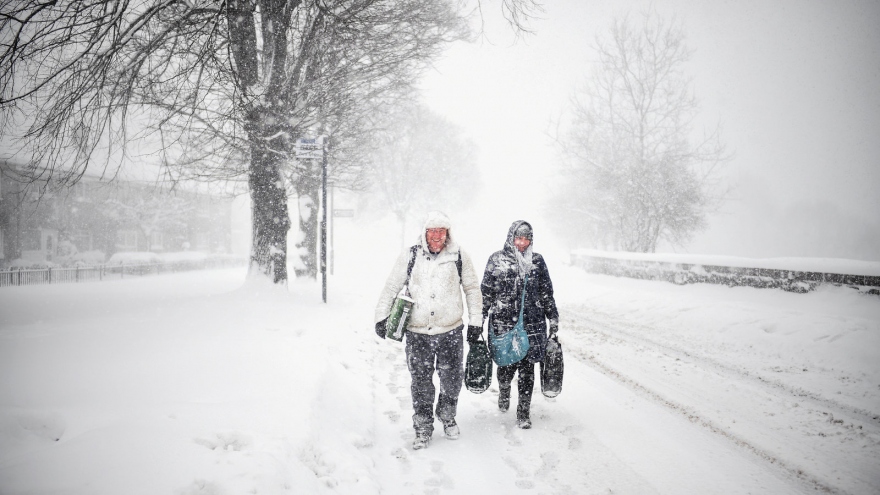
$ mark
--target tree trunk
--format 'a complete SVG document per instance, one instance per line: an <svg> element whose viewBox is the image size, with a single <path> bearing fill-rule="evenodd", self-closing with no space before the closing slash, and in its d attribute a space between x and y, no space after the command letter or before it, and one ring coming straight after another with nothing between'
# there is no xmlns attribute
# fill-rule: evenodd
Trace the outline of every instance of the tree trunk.
<svg viewBox="0 0 880 495"><path fill-rule="evenodd" d="M295 185L299 200L299 227L304 237L296 246L300 251L300 259L304 268L296 268L296 277L309 277L317 279L318 271L317 249L318 229L318 215L320 207L320 161L311 159L307 169L299 178Z"/></svg>
<svg viewBox="0 0 880 495"><path fill-rule="evenodd" d="M283 186L283 180L279 171L280 161L277 155L255 146L252 151L249 180L253 219L253 235L250 265L250 272L257 270L277 284L286 284L288 279L287 268L287 234L290 228L290 223L286 192Z"/></svg>

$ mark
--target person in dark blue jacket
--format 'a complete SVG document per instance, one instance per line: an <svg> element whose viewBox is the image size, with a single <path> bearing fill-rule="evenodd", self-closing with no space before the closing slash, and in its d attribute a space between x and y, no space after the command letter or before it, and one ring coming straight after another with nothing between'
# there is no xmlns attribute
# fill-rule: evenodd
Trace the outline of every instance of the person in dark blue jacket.
<svg viewBox="0 0 880 495"><path fill-rule="evenodd" d="M497 368L499 391L498 406L501 411L507 411L510 405L511 386L514 376L518 374L517 426L524 429L531 428L530 407L535 377L535 364L543 360L549 338L558 331L558 313L553 294L552 284L544 258L532 249L533 232L530 223L520 220L511 225L503 249L492 254L487 263L481 286L483 301L483 321L488 320L490 332L499 335L511 330L519 319L524 283L525 291L523 318L529 342L529 349L525 358L511 365ZM482 328L468 330L468 342L477 342Z"/></svg>

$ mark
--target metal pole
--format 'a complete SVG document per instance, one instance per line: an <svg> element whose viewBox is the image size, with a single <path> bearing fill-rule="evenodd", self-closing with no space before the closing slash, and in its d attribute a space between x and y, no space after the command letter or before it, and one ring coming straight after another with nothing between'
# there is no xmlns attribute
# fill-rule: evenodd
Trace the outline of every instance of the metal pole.
<svg viewBox="0 0 880 495"><path fill-rule="evenodd" d="M335 209L335 188L331 186L330 193L330 209L331 213L329 221L330 221L330 238L329 257L330 255L329 264L329 270L331 275L335 274L334 273L335 258L334 251L334 243L335 235L334 237L335 225L335 217L332 213L334 207Z"/></svg>
<svg viewBox="0 0 880 495"><path fill-rule="evenodd" d="M327 210L327 138L326 136L322 138L322 204L321 237L321 257L322 287L322 300L325 304L327 300Z"/></svg>

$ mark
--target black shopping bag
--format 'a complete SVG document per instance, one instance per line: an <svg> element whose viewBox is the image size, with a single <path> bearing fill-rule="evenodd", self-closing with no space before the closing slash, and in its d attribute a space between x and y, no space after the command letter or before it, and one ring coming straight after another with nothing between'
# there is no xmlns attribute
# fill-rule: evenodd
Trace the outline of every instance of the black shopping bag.
<svg viewBox="0 0 880 495"><path fill-rule="evenodd" d="M540 367L541 369L541 385L542 393L545 397L552 398L558 396L562 390L563 373L564 369L562 348L557 336L555 335L548 340L546 353Z"/></svg>
<svg viewBox="0 0 880 495"><path fill-rule="evenodd" d="M487 390L491 383L492 375L492 362L487 345L482 339L470 345L466 360L465 381L465 385L469 391L478 394Z"/></svg>

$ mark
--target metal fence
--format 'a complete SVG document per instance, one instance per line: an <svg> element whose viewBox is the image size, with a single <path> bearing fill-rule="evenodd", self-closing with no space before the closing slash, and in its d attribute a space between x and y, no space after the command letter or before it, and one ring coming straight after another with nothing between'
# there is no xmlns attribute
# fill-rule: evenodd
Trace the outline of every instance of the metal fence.
<svg viewBox="0 0 880 495"><path fill-rule="evenodd" d="M59 268L19 269L0 271L0 287L30 285L62 283L71 283L106 280L110 279L115 280L131 277L188 271L242 266L247 262L243 259L218 258L214 259L180 261L161 263L137 263Z"/></svg>

